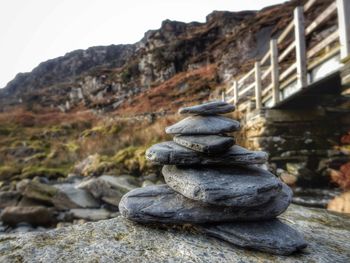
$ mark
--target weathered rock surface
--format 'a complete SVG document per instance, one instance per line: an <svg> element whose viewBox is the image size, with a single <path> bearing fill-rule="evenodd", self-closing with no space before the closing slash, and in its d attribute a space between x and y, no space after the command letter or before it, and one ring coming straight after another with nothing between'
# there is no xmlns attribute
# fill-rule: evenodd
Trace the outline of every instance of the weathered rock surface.
<svg viewBox="0 0 350 263"><path fill-rule="evenodd" d="M173 125L166 128L166 133L171 134L196 135L200 135L221 134L233 132L239 130L240 126L239 122L222 116L190 116L178 122Z"/></svg>
<svg viewBox="0 0 350 263"><path fill-rule="evenodd" d="M49 225L56 221L53 214L53 211L49 208L41 206L27 207L18 207L6 207L1 213L0 219L6 224L11 225L15 225L22 222L26 222L33 225Z"/></svg>
<svg viewBox="0 0 350 263"><path fill-rule="evenodd" d="M78 219L82 219L90 221L96 221L106 219L108 219L112 217L113 213L105 209L85 209L77 208L75 209L70 209L69 212L72 216L73 217Z"/></svg>
<svg viewBox="0 0 350 263"><path fill-rule="evenodd" d="M248 221L255 220L261 220L274 218L286 210L291 201L292 195L291 188L284 186L280 194L267 203L262 205L248 208L215 206L206 204L196 201L191 200L177 193L166 185L156 185L132 190L123 197L119 205L119 209L122 215L130 220L142 223L169 223L173 224L190 223L228 222L242 220Z"/></svg>
<svg viewBox="0 0 350 263"><path fill-rule="evenodd" d="M202 226L200 230L210 235L226 241L240 247L248 248L280 255L288 255L306 247L307 245L304 239L298 231L277 219L259 222L240 222L219 224Z"/></svg>
<svg viewBox="0 0 350 263"><path fill-rule="evenodd" d="M144 262L191 262L202 263L206 262L219 263L240 263L244 262L257 263L265 262L288 263L296 263L313 262L322 263L349 262L350 256L350 221L349 217L330 213L325 210L308 208L295 205L291 205L282 217L287 219L285 222L303 233L305 239L308 244L307 248L300 253L294 254L287 257L240 249L226 242L192 231L175 228L157 228L136 224L121 217L97 222L71 226L40 233L24 233L20 235L0 235L0 262L14 263L19 261L30 262L53 262L57 263L74 262L133 262L137 263Z"/></svg>
<svg viewBox="0 0 350 263"><path fill-rule="evenodd" d="M53 200L54 206L59 209L82 208L95 208L99 207L99 202L95 199L93 197L90 193L85 190L76 188L73 186L69 184L63 184L61 185L55 185L59 190L57 194L55 196Z"/></svg>
<svg viewBox="0 0 350 263"><path fill-rule="evenodd" d="M164 165L168 164L173 165L178 165L215 164L221 165L238 164L261 164L266 162L268 158L267 153L259 151L250 151L244 148L237 145L232 146L228 151L222 154L213 156L209 156L205 154L197 152L191 150L181 146L171 141L156 144L150 147L146 152L146 158L156 164L160 164Z"/></svg>
<svg viewBox="0 0 350 263"><path fill-rule="evenodd" d="M178 135L173 138L174 142L180 145L190 149L196 151L208 154L212 154L221 153L227 151L235 142L234 138L226 136L210 135L200 135L192 136Z"/></svg>
<svg viewBox="0 0 350 263"><path fill-rule="evenodd" d="M134 177L125 175L126 176L114 176L104 175L97 178L93 178L88 180L81 183L77 186L79 189L83 189L89 192L96 198L102 200L107 203L115 206L119 206L118 205L122 196L129 191L137 187Z"/></svg>
<svg viewBox="0 0 350 263"><path fill-rule="evenodd" d="M267 202L273 197L278 195L282 188L282 182L268 171L255 167L241 167L237 166L233 167L182 167L165 165L162 170L166 184L174 190L188 198L206 203L215 205L228 206L253 207Z"/></svg>
<svg viewBox="0 0 350 263"><path fill-rule="evenodd" d="M213 102L209 102L199 105L198 105L187 107L180 108L179 111L180 114L191 114L208 115L223 114L227 113L232 112L235 110L235 106L231 104L229 104L223 101L211 101Z"/></svg>
<svg viewBox="0 0 350 263"><path fill-rule="evenodd" d="M0 209L2 209L8 206L16 206L21 196L19 192L15 191L10 191L6 192L4 191L0 191Z"/></svg>

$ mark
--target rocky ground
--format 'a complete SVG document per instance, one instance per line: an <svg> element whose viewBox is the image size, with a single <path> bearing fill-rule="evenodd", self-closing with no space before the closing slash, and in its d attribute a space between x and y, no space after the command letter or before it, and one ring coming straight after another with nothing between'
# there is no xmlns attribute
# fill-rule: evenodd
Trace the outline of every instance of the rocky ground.
<svg viewBox="0 0 350 263"><path fill-rule="evenodd" d="M280 256L240 249L222 241L199 233L195 227L155 227L136 224L119 217L94 223L88 223L81 225L76 225L41 233L28 233L21 235L6 235L0 236L0 262L83 262L238 262L307 262L330 263L337 262L341 263L350 261L350 247L348 241L350 237L350 223L349 218L318 209L314 209L291 205L281 219L285 223L291 225L303 234L308 244L307 248L300 253L288 256Z"/></svg>

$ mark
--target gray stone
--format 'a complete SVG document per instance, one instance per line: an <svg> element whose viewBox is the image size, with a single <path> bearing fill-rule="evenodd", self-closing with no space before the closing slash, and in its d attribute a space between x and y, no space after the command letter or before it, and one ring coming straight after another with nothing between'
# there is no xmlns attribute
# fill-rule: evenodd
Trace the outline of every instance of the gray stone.
<svg viewBox="0 0 350 263"><path fill-rule="evenodd" d="M291 205L283 215L287 222L303 234L308 245L305 250L288 256L272 255L257 251L252 252L244 249L239 249L227 242L223 242L216 238L201 234L191 228L173 227L169 228L149 227L134 223L121 217L79 225L75 225L52 230L46 232L0 235L0 262L12 263L17 262L45 262L49 263L82 262L120 262L151 263L155 262L218 263L241 263L245 262L254 263L270 262L279 263L300 263L311 262L324 263L349 262L350 256L350 218L344 215L330 213L323 209L314 209L295 205Z"/></svg>
<svg viewBox="0 0 350 263"><path fill-rule="evenodd" d="M6 207L1 213L0 217L3 222L9 225L13 226L19 224L17 223L25 222L29 223L33 225L49 225L55 222L55 220L52 209L41 206L29 207L18 207Z"/></svg>
<svg viewBox="0 0 350 263"><path fill-rule="evenodd" d="M221 153L227 151L235 142L234 138L226 136L210 135L198 135L192 136L180 135L176 135L173 139L176 143L192 150L208 154L212 154Z"/></svg>
<svg viewBox="0 0 350 263"><path fill-rule="evenodd" d="M133 221L141 223L168 223L172 224L193 223L211 223L218 222L247 221L262 220L274 218L285 211L290 203L292 197L292 193L289 187L284 186L279 195L272 199L267 203L262 205L248 208L242 207L227 207L210 205L189 199L177 193L166 185L156 185L132 190L123 197L119 205L119 210L123 216Z"/></svg>
<svg viewBox="0 0 350 263"><path fill-rule="evenodd" d="M95 221L108 219L112 217L113 213L105 209L86 209L79 208L75 209L70 209L69 212L72 216L74 218L79 219L83 219L89 221Z"/></svg>
<svg viewBox="0 0 350 263"><path fill-rule="evenodd" d="M282 182L276 176L265 170L254 167L239 167L241 166L227 167L187 167L173 166L165 165L162 170L166 182L172 189L188 198L206 203L215 205L228 206L253 207L267 202L273 197L278 195L282 188Z"/></svg>
<svg viewBox="0 0 350 263"><path fill-rule="evenodd" d="M209 225L200 227L201 231L210 235L226 241L240 247L252 249L267 252L274 254L287 255L306 247L307 245L300 233L291 227L283 223L278 219L274 219L272 220L257 222L240 222Z"/></svg>
<svg viewBox="0 0 350 263"><path fill-rule="evenodd" d="M166 128L166 133L171 134L196 135L200 135L221 134L233 132L239 130L240 126L239 122L226 117L220 116L190 116L178 122L173 125Z"/></svg>
<svg viewBox="0 0 350 263"><path fill-rule="evenodd" d="M9 206L15 206L17 205L19 200L21 196L19 192L15 191L0 191L0 209L2 209Z"/></svg>
<svg viewBox="0 0 350 263"><path fill-rule="evenodd" d="M82 189L78 189L73 186L74 185L68 184L63 184L59 185L55 185L55 187L59 190L52 200L53 203L56 208L60 209L83 208L96 208L100 206L99 202L96 200L94 198L88 191Z"/></svg>
<svg viewBox="0 0 350 263"><path fill-rule="evenodd" d="M208 115L223 114L232 112L235 110L235 106L231 104L229 104L223 101L213 101L202 104L188 107L179 108L179 112L181 114L189 114Z"/></svg>
<svg viewBox="0 0 350 263"><path fill-rule="evenodd" d="M267 153L260 151L250 151L244 148L237 145L232 146L228 151L222 154L213 156L197 152L181 146L171 141L156 144L150 147L146 152L146 158L156 164L160 164L165 165L165 164L176 165L191 165L202 164L200 165L208 164L206 165L214 164L223 165L240 164L244 165L251 164L261 164L266 162L268 158Z"/></svg>
<svg viewBox="0 0 350 263"><path fill-rule="evenodd" d="M122 176L116 176L104 175L97 178L92 178L86 181L81 182L77 187L77 188L86 190L92 194L96 198L102 200L107 203L118 207L120 200L124 194L133 189L137 187L135 178L131 176L126 175Z"/></svg>

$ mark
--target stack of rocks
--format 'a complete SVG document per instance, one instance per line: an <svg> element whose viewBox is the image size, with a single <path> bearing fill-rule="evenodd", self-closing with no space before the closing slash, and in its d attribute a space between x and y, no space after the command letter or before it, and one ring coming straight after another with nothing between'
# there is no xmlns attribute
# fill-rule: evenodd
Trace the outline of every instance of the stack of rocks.
<svg viewBox="0 0 350 263"><path fill-rule="evenodd" d="M234 106L223 102L215 101L199 105L180 109L179 113L192 115L167 128L166 133L175 135L173 141L165 142L154 145L147 150L146 158L154 163L164 165L162 172L167 185L158 185L135 189L126 194L122 199L119 205L120 212L126 218L141 223L158 223L179 224L188 223L197 224L199 230L239 246L280 254L289 254L306 246L305 242L298 232L275 218L285 211L291 202L292 192L290 188L269 172L257 166L267 161L267 153L258 151L250 151L235 144L234 138L226 135L239 129L239 122L220 115L234 111Z"/></svg>

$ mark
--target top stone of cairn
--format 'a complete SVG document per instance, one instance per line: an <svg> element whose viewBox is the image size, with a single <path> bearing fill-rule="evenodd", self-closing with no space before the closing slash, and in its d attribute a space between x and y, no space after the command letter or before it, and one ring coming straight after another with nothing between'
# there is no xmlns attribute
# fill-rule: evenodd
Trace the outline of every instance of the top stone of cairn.
<svg viewBox="0 0 350 263"><path fill-rule="evenodd" d="M186 114L203 115L207 115L224 114L232 112L235 110L235 106L222 101L211 101L213 102L209 102L199 105L192 106L188 107L180 108L179 111L180 114Z"/></svg>

